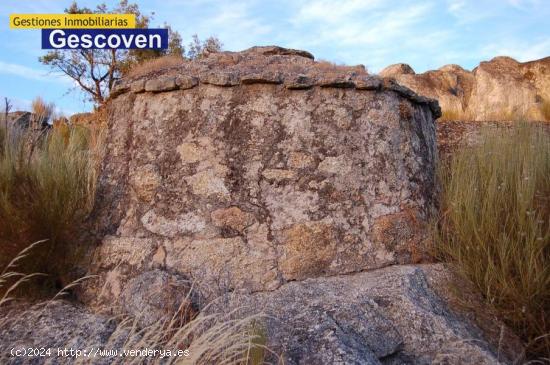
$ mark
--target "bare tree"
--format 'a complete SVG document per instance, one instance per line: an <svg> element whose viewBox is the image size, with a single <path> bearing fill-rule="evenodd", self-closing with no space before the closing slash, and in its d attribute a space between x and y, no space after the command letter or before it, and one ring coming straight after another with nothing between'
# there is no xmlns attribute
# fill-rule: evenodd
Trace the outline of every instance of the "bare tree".
<svg viewBox="0 0 550 365"><path fill-rule="evenodd" d="M169 29L169 35L171 35L170 48L164 51L144 50L101 49L88 49L54 50L39 58L39 61L55 70L60 71L72 79L97 106L104 102L117 79L132 65L145 59L157 57L173 52L182 54L181 37L178 33ZM131 4L126 0L120 0L117 6L109 10L105 4L99 5L94 10L84 7L79 7L75 0L69 8L65 9L65 13L74 14L109 13L128 14L136 14L136 28L148 28L153 15L142 15L137 4Z"/></svg>

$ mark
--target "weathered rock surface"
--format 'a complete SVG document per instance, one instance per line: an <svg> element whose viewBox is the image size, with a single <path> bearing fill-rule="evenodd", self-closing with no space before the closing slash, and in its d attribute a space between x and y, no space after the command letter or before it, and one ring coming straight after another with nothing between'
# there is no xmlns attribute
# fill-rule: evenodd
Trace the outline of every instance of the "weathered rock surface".
<svg viewBox="0 0 550 365"><path fill-rule="evenodd" d="M441 115L437 102L419 95L391 79L368 75L362 66L344 67L315 62L310 53L276 47L256 47L239 53L224 52L143 77L123 81L108 106L108 132L92 232L99 241L89 272L98 276L81 291L81 300L94 309L108 308L135 316L145 325L157 321L187 301L194 306L223 296L222 309L240 308L244 303L249 311L266 311L269 346L283 352L289 364L499 363L494 344L484 340L481 330L450 308L430 286L431 273L446 270L409 265L422 262L429 219L434 206L436 148L435 119ZM197 297L188 298L189 280L197 287Z"/></svg>
<svg viewBox="0 0 550 365"><path fill-rule="evenodd" d="M223 53L185 65L184 76L201 80L195 85L186 82L186 88L174 90L178 74L159 75L145 83L145 92L133 93L131 88L111 101L106 157L100 183L96 231L102 240L93 266L100 275L101 302L119 302L122 287L137 274L157 268L198 280L206 286L230 290L256 291L273 290L288 281L362 271L400 263L411 263L422 259L422 243L426 236L425 226L433 207L434 165L436 157L434 117L439 116L437 103L417 95L403 86L367 75L364 69L319 65L302 52L269 48L256 48L240 53ZM289 89L286 80L307 85L307 89ZM239 75L240 85L221 80L227 75ZM207 67L208 83L202 78ZM144 82L129 80L128 85Z"/></svg>
<svg viewBox="0 0 550 365"><path fill-rule="evenodd" d="M269 346L280 351L287 364L487 364L508 363L515 359L519 346L511 349L506 347L510 342L506 333L502 333L499 349L497 344L487 341L479 327L458 311L452 308L447 300L438 295L437 291L441 289L448 291L447 282L449 272L440 265L398 265L390 267L352 275L312 279L284 284L278 290L247 295L230 295L221 299L219 305L210 309L240 310L240 314L263 312L266 316L265 328ZM492 322L491 326L496 329L501 324Z"/></svg>
<svg viewBox="0 0 550 365"><path fill-rule="evenodd" d="M471 120L480 121L525 119L541 121L545 120L550 121L550 57L534 61L522 63L508 57L497 57L489 61L483 62L471 72L457 65L446 65L437 70L430 71L420 74L415 74L411 67L405 64L390 65L379 73L384 77L393 77L400 83L410 88L419 94L427 96L438 100L442 109L445 113L444 118L455 120Z"/></svg>
<svg viewBox="0 0 550 365"><path fill-rule="evenodd" d="M0 308L0 363L5 364L74 364L77 358L68 356L58 356L58 349L76 349L81 350L101 347L112 348L120 347L123 336L114 335L117 324L107 316L95 314L82 307L66 301L55 301L47 305L41 304L22 310L25 306L21 303L11 309L7 308ZM51 349L49 357L42 351L43 356L20 356L16 357L11 355L11 348L18 350L29 349ZM89 362L95 364L110 364L109 360L98 358L94 361Z"/></svg>
<svg viewBox="0 0 550 365"><path fill-rule="evenodd" d="M273 291L248 294L228 294L217 299L206 309L207 313L232 313L233 317L263 313L262 325L270 348L288 364L508 364L520 359L521 347L516 339L499 321L489 317L479 319L454 304L449 296L448 281L452 274L441 265L395 265L381 269L349 275L309 279L285 284ZM128 334L127 329L121 329L105 315L93 314L83 307L62 300L46 306L35 306L26 311L0 309L0 318L5 318L0 329L0 361L7 364L71 364L75 358L57 356L57 348L89 349L98 348L109 350L121 348ZM167 273L147 272L125 288L133 294L130 298L142 312L155 312L148 303L141 302L145 295L152 295L154 303L160 303L171 293L177 292L177 287L171 290L164 284ZM27 359L10 357L9 350L13 348L51 348L54 355L48 358ZM468 287L463 286L460 295L483 310L476 298L469 296ZM97 357L92 360L92 364L110 364L114 359ZM268 359L266 363L277 363L275 358ZM493 332L493 337L488 338L483 334Z"/></svg>

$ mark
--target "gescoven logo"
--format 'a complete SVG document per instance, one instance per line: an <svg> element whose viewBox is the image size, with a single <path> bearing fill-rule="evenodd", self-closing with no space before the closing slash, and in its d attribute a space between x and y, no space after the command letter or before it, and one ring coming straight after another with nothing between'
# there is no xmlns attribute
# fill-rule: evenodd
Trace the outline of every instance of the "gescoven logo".
<svg viewBox="0 0 550 365"><path fill-rule="evenodd" d="M152 49L159 50L168 48L168 29L42 29L42 49Z"/></svg>

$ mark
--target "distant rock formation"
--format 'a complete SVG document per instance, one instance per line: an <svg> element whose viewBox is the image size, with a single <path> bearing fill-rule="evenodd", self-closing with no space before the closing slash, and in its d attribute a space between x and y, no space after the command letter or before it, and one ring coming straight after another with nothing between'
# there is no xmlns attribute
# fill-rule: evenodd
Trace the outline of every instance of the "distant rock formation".
<svg viewBox="0 0 550 365"><path fill-rule="evenodd" d="M489 61L483 62L471 72L457 65L446 65L437 70L430 71L420 74L415 74L411 67L405 64L398 64L389 66L380 72L381 76L394 78L401 84L410 88L419 94L427 96L438 100L442 109L444 119L484 121L509 120L517 120L521 119L543 121L550 121L550 57L534 61L521 63L509 57L497 57Z"/></svg>
<svg viewBox="0 0 550 365"><path fill-rule="evenodd" d="M23 129L42 130L50 128L50 124L48 123L48 119L42 118L31 112L23 111L16 111L8 114L8 123L19 128Z"/></svg>

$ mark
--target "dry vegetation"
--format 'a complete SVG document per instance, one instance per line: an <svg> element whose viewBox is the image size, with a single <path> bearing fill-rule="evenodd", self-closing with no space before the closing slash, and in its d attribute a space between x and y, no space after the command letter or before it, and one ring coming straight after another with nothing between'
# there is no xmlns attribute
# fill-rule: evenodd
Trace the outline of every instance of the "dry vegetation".
<svg viewBox="0 0 550 365"><path fill-rule="evenodd" d="M509 110L495 113L492 113L484 118L489 121L509 121L520 122L524 120L534 119L529 117L529 113L524 110ZM465 112L462 110L446 108L442 108L442 115L439 120L448 121L470 121L475 120L469 112ZM544 100L540 105L539 109L544 121L550 121L550 101Z"/></svg>
<svg viewBox="0 0 550 365"><path fill-rule="evenodd" d="M442 116L439 118L444 121L462 121L469 120L469 117L462 111L454 109L443 109L442 112Z"/></svg>
<svg viewBox="0 0 550 365"><path fill-rule="evenodd" d="M185 59L180 56L176 56L170 55L167 56L151 59L138 64L132 67L125 76L129 78L137 78L148 74L154 72L160 72L179 67L185 63Z"/></svg>
<svg viewBox="0 0 550 365"><path fill-rule="evenodd" d="M320 72L356 72L360 74L366 74L368 73L366 69L363 65L356 65L354 66L342 64L336 64L336 63L324 60L320 60L315 63L315 69Z"/></svg>
<svg viewBox="0 0 550 365"><path fill-rule="evenodd" d="M532 356L550 357L550 243L550 139L544 129L536 125L520 124L509 131L485 133L483 144L458 152L447 165L441 167L441 179L442 185L441 208L442 215L436 230L436 253L444 260L451 262L458 272L471 281L505 322L513 328L525 341Z"/></svg>
<svg viewBox="0 0 550 365"><path fill-rule="evenodd" d="M263 365L267 352L272 353L266 346L265 332L260 324L264 317L260 314L241 317L234 316L235 312L226 313L214 312L209 314L201 313L192 318L181 314L189 312L184 308L179 308L172 318L164 322L158 322L148 327L140 328L137 321L129 317L120 320L107 343L102 346L106 353L115 350L119 353L147 349L169 350L174 353L178 350L188 350L188 356L158 357L128 356L109 356L109 364L179 364L208 365L212 364L239 365ZM19 272L19 264L42 247L43 242L39 241L23 249L4 268L0 273L0 304L0 308L13 299L11 295L19 286L40 274L27 275ZM35 305L34 308L45 308L39 311L33 310L16 311L15 316L0 317L0 328L8 327L19 321L25 323L32 322L37 326L43 318L45 309L59 299L65 292L65 288L52 299ZM96 362L85 357L72 359L71 363L80 364L91 364ZM67 348L74 348L72 344L77 339L70 339ZM79 280L69 286L79 285ZM186 299L183 303L190 303Z"/></svg>
<svg viewBox="0 0 550 365"><path fill-rule="evenodd" d="M237 319L232 317L232 313L226 314L218 313L206 314L202 313L185 323L180 323L177 315L167 322L154 324L145 328L139 328L131 318L126 319L119 323L105 348L117 348L116 343L122 342L121 350L126 351L134 349L173 349L188 350L188 356L157 359L151 363L155 364L208 365L212 364L229 365L260 365L264 363L265 355L269 351L265 344L266 340L264 332L258 324L262 320L262 315L253 315ZM113 364L143 364L143 357L126 357L121 359L115 358ZM86 363L85 359L80 363Z"/></svg>
<svg viewBox="0 0 550 365"><path fill-rule="evenodd" d="M64 274L74 266L74 257L78 252L75 238L82 228L82 224L93 206L98 161L101 145L100 133L87 128L66 126L47 130L22 129L12 125L7 130L3 124L0 128L0 265L4 265L30 242L45 239L49 240L41 249L33 252L32 259L26 259L21 263L28 272L41 272L50 274L53 281Z"/></svg>
<svg viewBox="0 0 550 365"><path fill-rule="evenodd" d="M541 111L545 119L545 120L550 122L550 100L543 100L541 107Z"/></svg>

